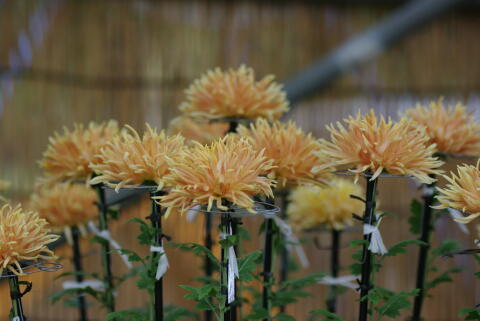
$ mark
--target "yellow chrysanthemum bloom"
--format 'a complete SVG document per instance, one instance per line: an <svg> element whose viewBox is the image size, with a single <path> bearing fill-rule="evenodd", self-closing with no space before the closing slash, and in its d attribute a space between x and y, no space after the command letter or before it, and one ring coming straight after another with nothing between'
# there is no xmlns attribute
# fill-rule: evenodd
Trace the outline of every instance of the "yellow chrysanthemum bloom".
<svg viewBox="0 0 480 321"><path fill-rule="evenodd" d="M430 137L430 143L435 143L437 152L468 155L480 156L480 124L476 122L473 112L467 112L467 108L459 103L457 105L445 107L441 97L438 101L430 103L430 107L418 105L405 111L405 116L409 119L414 121L420 125L425 127L427 135Z"/></svg>
<svg viewBox="0 0 480 321"><path fill-rule="evenodd" d="M97 199L96 192L90 187L84 184L60 183L51 186L42 188L32 195L29 206L38 213L40 217L44 218L52 228L58 231L67 229L74 226L84 227L89 220L95 220L98 216L98 209L96 205Z"/></svg>
<svg viewBox="0 0 480 321"><path fill-rule="evenodd" d="M252 68L248 68L242 65L240 68L223 71L219 68L209 71L199 79L195 80L193 84L186 90L186 101L181 104L179 108L182 112L189 116L197 118L214 119L229 117L235 117L253 119L260 117L266 118L270 120L278 119L284 112L288 111L288 103L286 99L286 95L281 86L273 81L274 76L270 75L265 77L259 81L255 81L255 75Z"/></svg>
<svg viewBox="0 0 480 321"><path fill-rule="evenodd" d="M262 194L273 198L272 190L273 180L261 175L272 168L271 161L266 158L263 152L256 152L246 139L231 136L227 136L208 145L195 144L192 148L184 150L175 158L170 160L171 172L166 179L173 188L166 196L158 197L162 206L167 207L167 215L171 212L178 212L182 214L196 205L208 205L208 211L215 204L218 209L227 210L226 206L222 204L222 200L229 201L254 213L252 195Z"/></svg>
<svg viewBox="0 0 480 321"><path fill-rule="evenodd" d="M167 163L167 157L175 157L175 155L185 148L184 139L181 135L167 136L164 131L158 132L147 124L147 129L142 137L131 127L127 125L128 131L124 131L114 139L102 148L98 157L101 161L91 164L91 168L99 175L90 180L90 184L104 183L110 187L114 187L117 193L121 187L136 186L145 182L153 182L157 185L159 190L164 187L164 178L169 172L169 166Z"/></svg>
<svg viewBox="0 0 480 321"><path fill-rule="evenodd" d="M99 163L97 155L102 147L115 136L118 134L118 126L116 121L110 121L99 124L92 122L85 128L83 125L75 124L72 131L65 127L63 134L55 133L49 140L49 145L43 155L43 159L39 162L40 166L45 172L47 182L55 182L69 180L80 180L85 181L91 178L93 172L89 165Z"/></svg>
<svg viewBox="0 0 480 321"><path fill-rule="evenodd" d="M364 212L364 207L363 203L350 197L350 195L362 196L364 193L362 188L349 180L340 178L333 178L328 185L320 186L300 186L293 190L289 196L290 203L287 208L288 219L292 226L296 230L305 230L321 226L327 226L328 228L340 230L348 226L352 225L352 213L360 215Z"/></svg>
<svg viewBox="0 0 480 321"><path fill-rule="evenodd" d="M46 220L40 218L36 212L25 212L19 204L14 208L7 203L0 208L0 276L6 269L17 275L23 275L23 270L19 262L24 260L31 261L42 259L48 260L56 258L53 252L46 246L59 238L59 236L50 234L48 229Z"/></svg>
<svg viewBox="0 0 480 321"><path fill-rule="evenodd" d="M187 141L196 141L202 144L208 144L215 140L224 136L227 132L229 128L229 123L217 122L210 123L208 122L198 122L188 117L182 116L173 119L170 123L169 134L179 134L186 138Z"/></svg>
<svg viewBox="0 0 480 321"><path fill-rule="evenodd" d="M466 217L461 219L456 219L457 221L465 224L470 222L480 215L480 160L476 166L470 165L462 165L457 167L458 175L452 172L450 177L444 176L449 183L445 188L437 188L439 194L436 198L440 204L433 208L440 209L452 208L470 214Z"/></svg>
<svg viewBox="0 0 480 321"><path fill-rule="evenodd" d="M10 185L10 183L6 181L2 180L0 180L0 192L2 192L6 190ZM0 202L5 202L8 200L0 194Z"/></svg>
<svg viewBox="0 0 480 321"><path fill-rule="evenodd" d="M412 125L409 121L403 119L394 123L390 118L387 122L382 115L379 121L372 109L368 114L362 117L359 111L356 117L350 116L345 122L349 128L344 127L341 123L337 123L338 129L331 125L327 127L331 135L331 141L320 140L322 146L317 155L332 159L324 165L314 168L314 172L333 166L353 166L352 172L358 175L369 171L373 173L372 180L376 178L383 172L399 175L411 175L423 183L429 184L436 181L428 175L442 173L438 169L444 162L433 156L436 146L429 143L429 138L422 127Z"/></svg>
<svg viewBox="0 0 480 321"><path fill-rule="evenodd" d="M310 183L317 184L325 181L334 169L326 167L314 174L311 168L325 164L326 160L323 156L313 153L320 151L320 145L317 140L313 138L311 134L306 134L292 122L284 123L277 121L270 125L265 119L258 119L255 123L250 125L250 129L244 126L239 126L237 130L238 134L247 138L258 152L263 150L265 156L273 161L274 168L271 171L271 176L277 180L281 187L294 186L305 183Z"/></svg>

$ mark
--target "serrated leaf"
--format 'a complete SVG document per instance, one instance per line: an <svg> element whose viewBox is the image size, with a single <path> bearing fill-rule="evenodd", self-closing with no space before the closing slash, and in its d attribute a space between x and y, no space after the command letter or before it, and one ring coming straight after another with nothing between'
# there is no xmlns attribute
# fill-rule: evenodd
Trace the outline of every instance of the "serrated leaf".
<svg viewBox="0 0 480 321"><path fill-rule="evenodd" d="M252 274L256 271L257 265L261 262L262 252L260 251L255 251L238 260L238 264L239 278L241 281L250 282L254 279L254 275Z"/></svg>
<svg viewBox="0 0 480 321"><path fill-rule="evenodd" d="M296 321L296 319L289 315L284 313L278 313L278 314L274 316L273 320L284 321Z"/></svg>
<svg viewBox="0 0 480 321"><path fill-rule="evenodd" d="M410 205L410 209L411 215L408 220L408 222L410 226L410 232L413 234L419 234L421 233L422 221L422 216L423 206L418 200L414 199L413 199Z"/></svg>
<svg viewBox="0 0 480 321"><path fill-rule="evenodd" d="M393 318L400 316L400 310L408 308L413 304L407 299L415 296L418 294L418 290L415 290L409 293L401 291L390 296L386 301L384 305L374 308L378 313L383 316L384 315Z"/></svg>
<svg viewBox="0 0 480 321"><path fill-rule="evenodd" d="M310 312L313 318L308 319L311 320L316 320L314 319L318 316L323 316L327 317L327 320L334 321L346 321L343 319L335 314L323 309L317 309L319 310L314 310Z"/></svg>
<svg viewBox="0 0 480 321"><path fill-rule="evenodd" d="M387 254L384 256L395 256L402 253L406 253L406 247L410 245L418 245L423 246L421 245L426 245L426 243L419 240L404 240L395 244L389 249Z"/></svg>

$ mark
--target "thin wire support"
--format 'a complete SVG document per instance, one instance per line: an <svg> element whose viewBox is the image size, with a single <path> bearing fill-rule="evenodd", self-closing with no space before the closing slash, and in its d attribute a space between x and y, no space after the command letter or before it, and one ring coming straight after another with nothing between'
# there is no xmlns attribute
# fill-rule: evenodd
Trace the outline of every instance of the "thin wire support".
<svg viewBox="0 0 480 321"><path fill-rule="evenodd" d="M332 228L331 235L331 257L330 262L331 274L333 278L337 278L339 273L340 265L339 258L340 260L340 247L341 231ZM332 313L336 313L337 300L336 295L337 290L338 286L332 285L330 288L328 297L327 302L327 307L328 311Z"/></svg>
<svg viewBox="0 0 480 321"><path fill-rule="evenodd" d="M421 235L420 240L425 243L420 246L419 256L417 270L416 288L419 289L418 295L414 298L413 313L411 321L421 321L421 316L422 308L425 296L425 283L427 264L428 257L430 246L430 238L433 227L433 216L432 218L433 211L432 206L434 205L435 197L435 193L427 193L423 195L424 205L422 215ZM429 190L434 190L436 183L433 183L427 186Z"/></svg>
<svg viewBox="0 0 480 321"><path fill-rule="evenodd" d="M360 288L360 299L361 297L359 315L359 321L368 321L368 308L369 304L368 295L372 286L371 282L372 262L372 255L368 248L371 241L371 234L364 236L364 238L367 242L363 245L363 249ZM365 211L363 219L364 224L374 225L376 221L375 210L376 205L375 201L378 178L372 180L366 176L367 186L365 206Z"/></svg>
<svg viewBox="0 0 480 321"><path fill-rule="evenodd" d="M110 245L108 241L105 240L101 242L101 257L103 270L103 274L104 282L106 286L105 293L106 301L106 305L109 312L114 312L115 310L114 285L113 280L113 276L111 262ZM99 220L99 230L102 231L108 230L108 207L106 201L105 189L103 188L103 184L99 184L95 186L98 196Z"/></svg>
<svg viewBox="0 0 480 321"><path fill-rule="evenodd" d="M162 210L160 206L152 198L152 211L149 217L152 225L156 231L152 245L157 247L162 245L162 240L163 236L162 229ZM158 280L155 280L154 289L154 314L155 318L154 321L163 321L163 277ZM161 253L156 252L152 252L151 257L152 255L152 269L151 274L154 275L156 274L156 269ZM163 191L150 190L150 194L151 198L164 195Z"/></svg>
<svg viewBox="0 0 480 321"><path fill-rule="evenodd" d="M75 226L71 228L72 234L72 240L73 262L74 267L76 282L78 283L82 283L84 279L82 273L83 273L82 260L80 246L80 239L79 241L80 234L79 229ZM80 321L88 321L86 300L84 294L79 292L77 295L78 307Z"/></svg>

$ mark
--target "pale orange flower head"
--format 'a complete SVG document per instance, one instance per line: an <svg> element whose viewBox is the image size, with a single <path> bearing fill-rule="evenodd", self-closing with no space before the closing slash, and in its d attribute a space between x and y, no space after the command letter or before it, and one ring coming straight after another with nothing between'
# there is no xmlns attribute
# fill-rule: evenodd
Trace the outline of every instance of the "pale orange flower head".
<svg viewBox="0 0 480 321"><path fill-rule="evenodd" d="M437 101L432 101L429 107L418 105L413 108L407 109L404 114L407 119L412 120L424 127L431 143L435 143L437 152L452 154L459 154L476 156L480 156L480 124L476 122L473 112L468 112L465 106L459 103L454 106L445 106L442 97Z"/></svg>
<svg viewBox="0 0 480 321"><path fill-rule="evenodd" d="M479 161L476 166L470 165L461 165L457 167L458 175L452 172L450 177L448 176L443 176L447 179L448 183L445 188L437 188L439 195L436 197L439 204L433 208L440 209L453 208L468 214L467 217L456 219L457 221L465 224L470 222L479 216L480 216L480 174Z"/></svg>
<svg viewBox="0 0 480 321"><path fill-rule="evenodd" d="M314 171L323 170L325 166L342 167L340 166L355 167L350 171L358 175L365 172L373 173L372 180L376 178L383 172L398 175L411 175L423 183L429 184L436 180L428 175L442 173L438 168L444 163L434 156L435 145L429 143L429 139L423 128L413 125L404 119L394 123L391 119L387 120L381 116L379 121L372 109L368 114L363 117L359 112L355 118L351 116L344 121L348 125L347 129L338 121L336 129L333 125L327 126L331 136L331 141L320 140L322 147L317 154L331 159L327 164L314 169Z"/></svg>
<svg viewBox="0 0 480 321"><path fill-rule="evenodd" d="M209 71L194 82L186 91L186 101L181 104L179 108L182 112L191 117L209 119L232 117L254 119L261 117L271 120L278 119L284 112L288 111L288 103L286 99L286 95L281 86L273 81L274 76L270 75L265 77L259 81L256 81L254 72L252 68L248 68L242 65L237 69L230 69L224 72L219 68Z"/></svg>
<svg viewBox="0 0 480 321"><path fill-rule="evenodd" d="M174 159L170 159L171 172L166 179L173 188L166 196L159 197L161 205L168 208L167 214L173 211L182 214L194 206L199 205L207 205L210 211L214 205L221 210L228 210L222 200L228 201L251 212L255 212L253 208L254 204L252 196L260 194L273 197L272 190L273 180L261 175L272 168L272 162L266 158L262 152L256 152L246 139L229 135L214 142L210 145L202 145L197 143L191 148L184 150Z"/></svg>
<svg viewBox="0 0 480 321"><path fill-rule="evenodd" d="M179 134L183 136L188 142L196 141L202 144L208 144L215 140L224 136L227 132L229 128L229 124L222 122L198 122L191 118L185 116L181 116L173 119L170 123L169 134Z"/></svg>
<svg viewBox="0 0 480 321"><path fill-rule="evenodd" d="M116 121L111 121L100 123L90 122L86 128L81 124L74 124L73 131L65 127L63 134L56 133L50 138L48 147L39 163L41 168L44 170L47 182L55 182L69 180L77 180L86 181L94 174L89 165L98 163L100 160L97 155L102 147L109 141L118 134L118 126Z"/></svg>
<svg viewBox="0 0 480 321"><path fill-rule="evenodd" d="M60 236L49 234L46 220L39 217L38 213L32 212L24 211L20 205L13 207L8 204L4 204L0 209L0 276L5 269L17 275L23 275L23 270L19 261L36 261L40 259L44 259L48 260L56 258L53 252L48 249L47 245L57 240Z"/></svg>
<svg viewBox="0 0 480 321"><path fill-rule="evenodd" d="M114 139L103 147L98 155L100 162L91 165L92 169L99 175L90 180L90 184L104 183L109 186L115 188L118 193L119 188L136 186L143 183L154 183L160 189L164 187L164 178L169 172L169 166L167 163L167 157L173 157L183 149L185 148L183 137L179 135L167 136L164 131L159 131L150 127L147 123L147 128L142 137L130 126L126 126L129 131L124 131Z"/></svg>
<svg viewBox="0 0 480 321"><path fill-rule="evenodd" d="M257 152L264 151L264 155L273 161L274 168L271 169L270 176L276 179L281 187L294 186L301 184L310 183L316 184L326 181L334 169L326 167L315 173L312 172L312 168L324 164L327 160L321 155L313 154L320 151L320 145L317 140L313 138L311 134L306 134L292 122L284 123L276 121L270 125L265 119L259 119L248 128L242 125L237 128L238 134L248 139Z"/></svg>
<svg viewBox="0 0 480 321"><path fill-rule="evenodd" d="M85 226L88 221L95 220L98 216L98 209L96 204L97 196L94 190L90 187L84 184L64 183L60 183L40 188L31 196L29 206L38 213L40 217L44 219L49 223L50 227L58 231L75 226Z"/></svg>
<svg viewBox="0 0 480 321"><path fill-rule="evenodd" d="M349 180L341 178L333 178L328 185L318 186L300 186L293 190L289 196L290 203L287 208L288 219L292 226L296 230L306 230L322 226L326 226L328 228L340 230L348 226L352 225L352 214L362 215L365 206L358 200L351 198L351 195L362 196L364 191L359 185L355 184Z"/></svg>

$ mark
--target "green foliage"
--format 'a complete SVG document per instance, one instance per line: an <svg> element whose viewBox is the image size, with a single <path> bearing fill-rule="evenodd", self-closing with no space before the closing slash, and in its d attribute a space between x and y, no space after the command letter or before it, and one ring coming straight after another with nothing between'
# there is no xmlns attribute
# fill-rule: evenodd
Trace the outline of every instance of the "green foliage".
<svg viewBox="0 0 480 321"><path fill-rule="evenodd" d="M423 206L418 200L414 199L413 199L410 206L411 215L408 221L410 226L410 232L413 234L419 234L421 233L422 221L422 214Z"/></svg>
<svg viewBox="0 0 480 321"><path fill-rule="evenodd" d="M467 320L480 320L480 310L476 308L464 308L459 311L459 316L464 317L466 321Z"/></svg>
<svg viewBox="0 0 480 321"><path fill-rule="evenodd" d="M317 309L319 310L314 310L310 312L311 315L307 321L321 320L336 321L346 321L335 314L323 309ZM321 319L317 319L320 317L325 317Z"/></svg>
<svg viewBox="0 0 480 321"><path fill-rule="evenodd" d="M368 293L368 297L372 304L373 308L379 316L377 320L381 320L385 316L392 318L396 318L400 316L400 310L410 308L412 304L409 299L410 298L418 295L419 290L417 289L410 292L401 291L397 293L380 287L376 287Z"/></svg>

